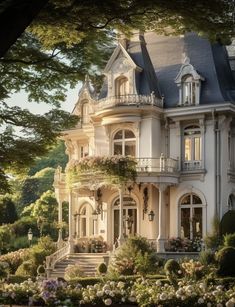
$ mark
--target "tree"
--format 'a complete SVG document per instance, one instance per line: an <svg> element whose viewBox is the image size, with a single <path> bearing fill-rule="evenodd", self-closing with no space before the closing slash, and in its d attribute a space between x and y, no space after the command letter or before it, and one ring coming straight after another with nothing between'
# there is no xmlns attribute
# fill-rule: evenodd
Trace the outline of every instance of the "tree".
<svg viewBox="0 0 235 307"><path fill-rule="evenodd" d="M0 197L0 213L1 211L0 220L0 225L4 224L13 223L17 220L17 215L16 211L15 204L9 196L3 196L5 197Z"/></svg>
<svg viewBox="0 0 235 307"><path fill-rule="evenodd" d="M0 71L1 75L0 88L0 124L2 133L0 139L0 192L8 190L7 175L12 169L19 172L31 165L36 157L44 155L54 143L61 130L70 128L75 125L76 119L61 111L55 109L42 116L32 114L28 111L15 107L10 107L3 101L13 93L23 89L27 92L29 101L46 102L58 107L65 97L67 86L74 87L77 82L83 79L86 73L90 74L95 84L99 88L102 80L99 71L112 50L112 37L114 33L114 29L122 31L127 34L134 28L156 30L160 33L177 34L192 30L205 34L214 40L220 38L226 39L233 34L233 6L229 0L176 0L172 1L158 0L147 0L143 1L137 0L126 1L104 0L106 1L92 0L83 1L79 0L44 0L38 1L20 0L6 0L0 7L0 40L11 35L8 30L14 32L8 43L9 45L18 36L24 26L33 21L24 33L0 60ZM22 13L22 7L29 17L27 21ZM10 17L14 16L14 25ZM25 22L20 23L19 18ZM14 127L18 129L16 134ZM6 36L4 33L7 27ZM11 27L7 26L11 22Z"/></svg>

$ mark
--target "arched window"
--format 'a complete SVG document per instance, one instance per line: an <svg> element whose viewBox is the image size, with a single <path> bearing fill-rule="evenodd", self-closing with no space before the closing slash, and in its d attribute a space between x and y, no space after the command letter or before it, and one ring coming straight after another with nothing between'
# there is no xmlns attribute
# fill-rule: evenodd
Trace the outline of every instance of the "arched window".
<svg viewBox="0 0 235 307"><path fill-rule="evenodd" d="M86 103L83 103L82 108L82 123L84 124L88 124L90 120L89 113L89 106L88 102L84 102Z"/></svg>
<svg viewBox="0 0 235 307"><path fill-rule="evenodd" d="M186 75L182 80L183 83L182 86L183 105L184 104L194 105L195 104L196 90L196 84L192 76L193 75Z"/></svg>
<svg viewBox="0 0 235 307"><path fill-rule="evenodd" d="M203 232L203 207L202 200L195 194L191 193L183 196L180 201L180 236L183 238L194 239L197 237L202 238Z"/></svg>
<svg viewBox="0 0 235 307"><path fill-rule="evenodd" d="M137 204L135 200L130 196L124 196L123 199L123 232L125 237L132 236L130 235L135 235L137 232ZM114 202L113 209L113 219L114 223L113 234L114 235L113 240L114 244L116 242L119 235L119 228L120 224L119 215L119 208L120 202L119 198Z"/></svg>
<svg viewBox="0 0 235 307"><path fill-rule="evenodd" d="M80 212L80 237L88 237L92 235L94 235L95 230L94 227L94 222L92 212L93 212L92 209L91 205L87 203L86 203L81 207Z"/></svg>
<svg viewBox="0 0 235 307"><path fill-rule="evenodd" d="M200 127L196 125L191 125L193 126L189 126L184 129L184 169L191 169L199 168L201 167L202 153L201 136L201 132Z"/></svg>
<svg viewBox="0 0 235 307"><path fill-rule="evenodd" d="M126 155L135 156L136 154L136 139L134 134L131 130L123 129L124 130L120 130L114 135L113 142L113 154L116 155L121 155L128 156Z"/></svg>
<svg viewBox="0 0 235 307"><path fill-rule="evenodd" d="M117 77L115 84L115 92L116 96L120 96L127 95L128 91L128 81L127 77L122 76L118 78Z"/></svg>

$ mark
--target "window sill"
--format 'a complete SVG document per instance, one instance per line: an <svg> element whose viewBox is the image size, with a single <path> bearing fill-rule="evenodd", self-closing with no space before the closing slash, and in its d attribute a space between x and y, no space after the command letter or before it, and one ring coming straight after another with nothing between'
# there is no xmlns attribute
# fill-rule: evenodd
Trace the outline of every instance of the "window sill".
<svg viewBox="0 0 235 307"><path fill-rule="evenodd" d="M207 171L205 170L207 169L192 169L188 170L181 170L180 175L180 181L197 180L204 181L204 178Z"/></svg>

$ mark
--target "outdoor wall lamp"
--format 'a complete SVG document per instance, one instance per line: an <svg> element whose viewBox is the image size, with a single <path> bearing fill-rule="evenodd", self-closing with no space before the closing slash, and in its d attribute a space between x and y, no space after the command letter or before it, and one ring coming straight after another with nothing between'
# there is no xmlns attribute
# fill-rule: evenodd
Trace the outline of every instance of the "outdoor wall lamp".
<svg viewBox="0 0 235 307"><path fill-rule="evenodd" d="M155 213L154 214L153 210L151 210L148 215L148 218L151 223L154 219Z"/></svg>

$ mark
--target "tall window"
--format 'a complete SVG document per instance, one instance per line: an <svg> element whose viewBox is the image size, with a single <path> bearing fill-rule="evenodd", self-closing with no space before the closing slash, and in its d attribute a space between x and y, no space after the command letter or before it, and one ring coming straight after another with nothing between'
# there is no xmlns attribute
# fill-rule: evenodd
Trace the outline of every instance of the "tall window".
<svg viewBox="0 0 235 307"><path fill-rule="evenodd" d="M116 96L128 95L127 94L128 79L126 77L122 76L122 77L117 78L115 84L115 92Z"/></svg>
<svg viewBox="0 0 235 307"><path fill-rule="evenodd" d="M183 78L182 91L182 98L183 104L188 104L193 105L195 104L196 90L196 85L194 80L192 76L193 75L187 75Z"/></svg>
<svg viewBox="0 0 235 307"><path fill-rule="evenodd" d="M87 237L91 235L94 235L95 231L94 229L94 225L92 213L92 207L90 206L91 205L87 203L83 205L80 211L80 237Z"/></svg>
<svg viewBox="0 0 235 307"><path fill-rule="evenodd" d="M191 193L184 196L183 197L180 202L180 236L183 238L193 239L197 237L202 238L203 230L203 205L201 199L195 194Z"/></svg>
<svg viewBox="0 0 235 307"><path fill-rule="evenodd" d="M128 156L126 155L135 156L136 154L136 139L134 134L131 130L123 129L124 130L120 130L114 135L113 144L113 154L116 155L121 155Z"/></svg>
<svg viewBox="0 0 235 307"><path fill-rule="evenodd" d="M82 107L82 123L85 124L89 123L90 118L89 115L89 105L87 102L83 104Z"/></svg>
<svg viewBox="0 0 235 307"><path fill-rule="evenodd" d="M187 127L184 130L184 167L186 168L193 167L193 168L201 166L202 153L201 152L201 132L199 127L195 125Z"/></svg>

